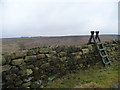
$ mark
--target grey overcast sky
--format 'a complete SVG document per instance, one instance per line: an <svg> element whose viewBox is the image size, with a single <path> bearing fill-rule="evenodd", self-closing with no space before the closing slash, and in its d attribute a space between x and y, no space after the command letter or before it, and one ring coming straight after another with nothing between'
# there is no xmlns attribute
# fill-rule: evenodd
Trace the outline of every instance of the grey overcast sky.
<svg viewBox="0 0 120 90"><path fill-rule="evenodd" d="M90 30L99 30L101 34L117 34L118 32L118 0L1 0L0 3L0 14L1 18L0 22L0 26L2 30L2 34L0 37L6 38L9 37L17 37L36 36L56 36L75 35L86 35L90 34Z"/></svg>

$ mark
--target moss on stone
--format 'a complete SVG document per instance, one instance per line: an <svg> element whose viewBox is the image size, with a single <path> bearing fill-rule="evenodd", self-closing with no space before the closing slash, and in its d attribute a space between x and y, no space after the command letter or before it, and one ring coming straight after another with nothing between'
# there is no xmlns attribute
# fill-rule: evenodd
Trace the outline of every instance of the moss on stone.
<svg viewBox="0 0 120 90"><path fill-rule="evenodd" d="M37 57L38 61L39 59L43 59L47 57L46 56L45 54L38 54Z"/></svg>
<svg viewBox="0 0 120 90"><path fill-rule="evenodd" d="M26 69L19 71L19 74L22 76L28 76L32 74L33 73L32 69Z"/></svg>
<svg viewBox="0 0 120 90"><path fill-rule="evenodd" d="M26 82L28 83L24 83L23 82L22 87L26 88L30 86L31 84L31 82Z"/></svg>
<svg viewBox="0 0 120 90"><path fill-rule="evenodd" d="M53 50L50 48L41 48L39 52L42 54L47 54L51 52Z"/></svg>
<svg viewBox="0 0 120 90"><path fill-rule="evenodd" d="M20 65L25 61L22 59L15 59L17 60L12 60L12 65Z"/></svg>
<svg viewBox="0 0 120 90"><path fill-rule="evenodd" d="M36 61L37 59L37 57L35 56L26 56L25 59L25 61Z"/></svg>
<svg viewBox="0 0 120 90"><path fill-rule="evenodd" d="M77 55L73 58L76 60L81 59L81 56L79 55Z"/></svg>
<svg viewBox="0 0 120 90"><path fill-rule="evenodd" d="M42 67L39 68L45 69L49 69L50 64L48 63L46 63L40 66Z"/></svg>
<svg viewBox="0 0 120 90"><path fill-rule="evenodd" d="M27 55L27 49L26 51L24 50L22 51L15 52L15 58L21 58Z"/></svg>
<svg viewBox="0 0 120 90"><path fill-rule="evenodd" d="M67 54L66 52L65 52L61 52L57 55L61 57L68 55Z"/></svg>
<svg viewBox="0 0 120 90"><path fill-rule="evenodd" d="M61 56L60 61L64 61L67 60L67 57L62 57Z"/></svg>

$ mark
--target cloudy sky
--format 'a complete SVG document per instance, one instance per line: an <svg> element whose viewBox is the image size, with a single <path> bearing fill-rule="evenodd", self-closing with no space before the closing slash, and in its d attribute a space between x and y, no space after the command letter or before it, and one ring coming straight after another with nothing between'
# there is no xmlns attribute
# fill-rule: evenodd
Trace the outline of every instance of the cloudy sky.
<svg viewBox="0 0 120 90"><path fill-rule="evenodd" d="M1 37L17 37L36 36L56 36L75 35L88 35L91 29L92 30L99 30L101 34L117 34L118 32L118 0L1 0L0 3L0 28L2 31L2 36L0 36Z"/></svg>

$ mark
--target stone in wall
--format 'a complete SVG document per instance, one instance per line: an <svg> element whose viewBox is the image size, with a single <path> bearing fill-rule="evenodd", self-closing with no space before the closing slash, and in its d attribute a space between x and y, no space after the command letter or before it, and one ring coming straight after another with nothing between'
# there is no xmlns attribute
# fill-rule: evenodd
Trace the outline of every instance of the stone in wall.
<svg viewBox="0 0 120 90"><path fill-rule="evenodd" d="M47 58L46 57L46 55L44 54L39 54L36 56L38 60L41 59Z"/></svg>
<svg viewBox="0 0 120 90"><path fill-rule="evenodd" d="M7 71L11 69L11 66L9 65L3 65L5 66L0 66L1 69L2 67L2 72L5 71Z"/></svg>
<svg viewBox="0 0 120 90"><path fill-rule="evenodd" d="M23 83L22 86L24 88L29 88L29 87L31 84L31 82L26 82L28 83Z"/></svg>
<svg viewBox="0 0 120 90"><path fill-rule="evenodd" d="M25 70L20 70L18 73L22 76L28 76L32 74L33 73L32 69L23 69Z"/></svg>
<svg viewBox="0 0 120 90"><path fill-rule="evenodd" d="M31 61L36 61L37 59L38 58L34 55L35 56L26 56L25 59L26 62Z"/></svg>
<svg viewBox="0 0 120 90"><path fill-rule="evenodd" d="M12 60L12 65L20 65L25 61L22 59L14 59L16 60Z"/></svg>
<svg viewBox="0 0 120 90"><path fill-rule="evenodd" d="M52 54L45 54L47 58L49 58L53 56Z"/></svg>
<svg viewBox="0 0 120 90"><path fill-rule="evenodd" d="M52 50L51 48L41 48L39 52L42 54L48 54L53 51Z"/></svg>
<svg viewBox="0 0 120 90"><path fill-rule="evenodd" d="M0 56L0 66L1 66L6 64L6 60L1 54Z"/></svg>
<svg viewBox="0 0 120 90"><path fill-rule="evenodd" d="M57 56L62 57L67 55L67 53L65 52L61 52L57 54L59 55Z"/></svg>
<svg viewBox="0 0 120 90"><path fill-rule="evenodd" d="M5 58L6 62L6 64L10 64L11 60L11 55L7 54L2 56L4 57L2 58Z"/></svg>
<svg viewBox="0 0 120 90"><path fill-rule="evenodd" d="M12 53L11 54L11 59L15 59L22 58L27 55L28 50L27 52L27 50L22 50L24 51L19 51Z"/></svg>
<svg viewBox="0 0 120 90"><path fill-rule="evenodd" d="M89 49L85 48L87 49L82 49L82 53L85 54L89 52Z"/></svg>

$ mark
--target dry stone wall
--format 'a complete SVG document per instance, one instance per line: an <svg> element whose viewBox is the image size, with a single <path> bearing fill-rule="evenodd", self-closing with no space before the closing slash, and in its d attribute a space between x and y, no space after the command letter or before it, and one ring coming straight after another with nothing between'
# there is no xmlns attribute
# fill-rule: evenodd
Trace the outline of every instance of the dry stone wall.
<svg viewBox="0 0 120 90"><path fill-rule="evenodd" d="M2 68L2 87L5 88L41 88L45 86L48 82L52 81L57 78L59 78L68 73L73 73L81 69L86 69L96 64L97 63L101 62L101 60L96 49L94 45L85 45L81 46L59 46L51 47L53 46L45 47L39 47L21 51L8 54L2 55L1 56L2 63L0 63L0 67ZM118 45L118 41L116 40L113 41L104 43L106 47L108 53L112 61L113 60L117 60Z"/></svg>

